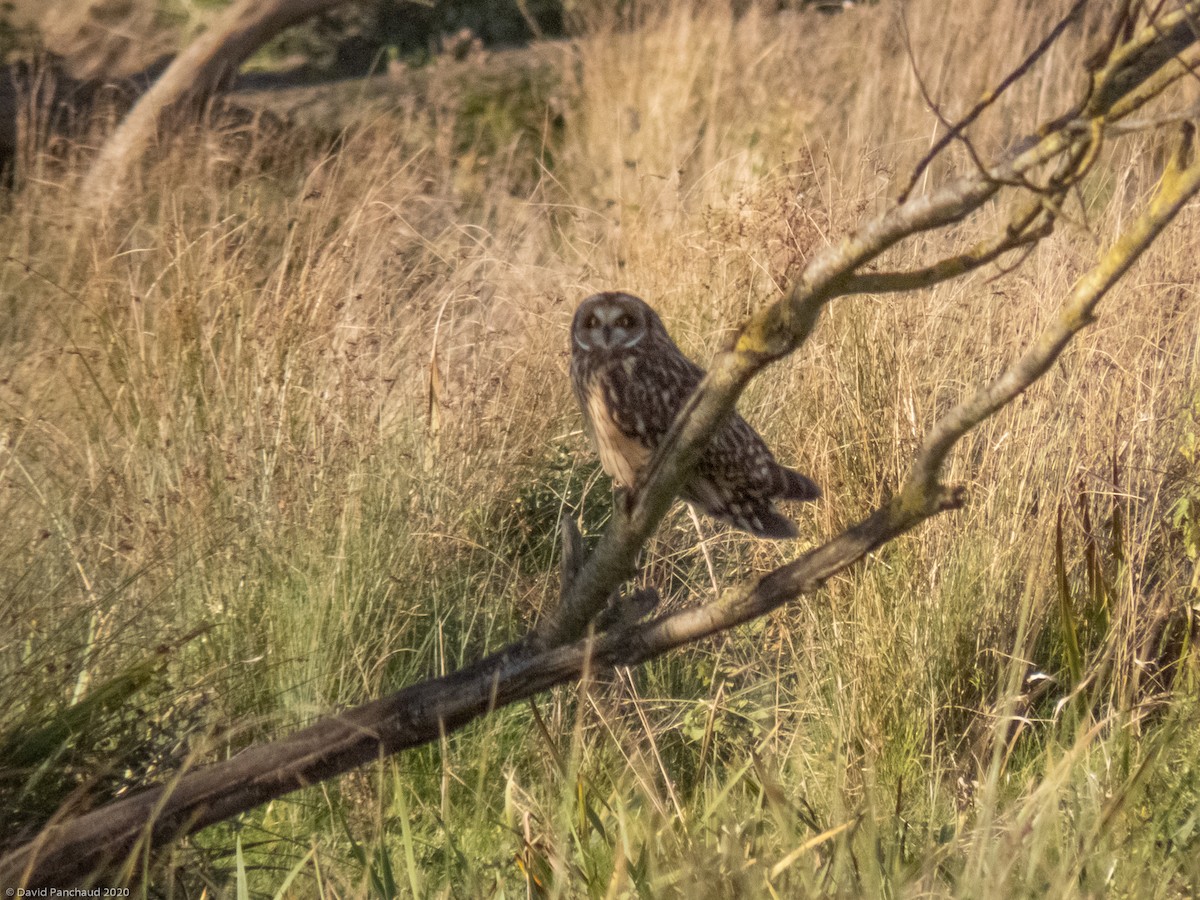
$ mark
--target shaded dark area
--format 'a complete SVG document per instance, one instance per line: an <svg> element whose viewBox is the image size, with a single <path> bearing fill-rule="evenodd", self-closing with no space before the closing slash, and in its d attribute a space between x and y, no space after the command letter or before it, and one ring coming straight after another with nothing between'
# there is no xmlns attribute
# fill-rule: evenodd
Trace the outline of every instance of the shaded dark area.
<svg viewBox="0 0 1200 900"><path fill-rule="evenodd" d="M0 733L0 820L7 826L0 835L0 853L6 853L34 837L54 817L68 810L77 814L121 797L147 784L161 781L185 763L190 751L189 739L202 731L202 709L209 700L202 691L183 696L169 694L168 660L181 646L200 634L196 632L175 643L166 643L113 677L93 685L76 703L62 698L61 669L54 673L60 679L48 678L44 695L33 699L28 710Z"/></svg>
<svg viewBox="0 0 1200 900"><path fill-rule="evenodd" d="M448 38L466 29L486 47L521 45L536 37L562 37L566 31L563 4L560 0L527 0L519 5L515 2L481 2L477 0L445 0L428 5L385 0L363 8L349 8L319 17L309 25L281 37L277 43L278 48L301 52L310 57L315 65L335 68L344 74L365 74L382 61L392 58L420 61L442 51ZM334 50L332 59L328 56L330 46Z"/></svg>
<svg viewBox="0 0 1200 900"><path fill-rule="evenodd" d="M70 75L66 59L44 51L33 58L21 58L5 63L0 74L0 184L10 190L18 187L17 171L22 143L31 146L39 142L52 148L56 139L77 137L83 133L95 114L102 112L114 118L122 116L149 87L171 61L166 57L156 60L140 72L118 79L77 79ZM231 113L233 122L251 115L226 103L218 103L214 108Z"/></svg>

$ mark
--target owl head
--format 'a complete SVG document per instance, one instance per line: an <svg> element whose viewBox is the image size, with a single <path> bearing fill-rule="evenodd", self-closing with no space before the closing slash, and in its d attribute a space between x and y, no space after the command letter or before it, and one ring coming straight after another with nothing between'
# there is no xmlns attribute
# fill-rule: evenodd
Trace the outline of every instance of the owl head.
<svg viewBox="0 0 1200 900"><path fill-rule="evenodd" d="M662 338L670 340L659 316L642 300L630 294L619 292L605 292L590 296L582 302L575 313L571 330L573 351L617 351L633 349L649 336L655 339Z"/></svg>

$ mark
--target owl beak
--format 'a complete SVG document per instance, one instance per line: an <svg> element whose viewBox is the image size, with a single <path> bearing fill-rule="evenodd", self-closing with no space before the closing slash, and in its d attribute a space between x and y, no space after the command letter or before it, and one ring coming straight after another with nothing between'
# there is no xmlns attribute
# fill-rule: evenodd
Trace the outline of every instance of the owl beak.
<svg viewBox="0 0 1200 900"><path fill-rule="evenodd" d="M613 333L613 327L610 325L604 325L602 329L603 343L606 348L610 349L614 346L613 342L614 338Z"/></svg>

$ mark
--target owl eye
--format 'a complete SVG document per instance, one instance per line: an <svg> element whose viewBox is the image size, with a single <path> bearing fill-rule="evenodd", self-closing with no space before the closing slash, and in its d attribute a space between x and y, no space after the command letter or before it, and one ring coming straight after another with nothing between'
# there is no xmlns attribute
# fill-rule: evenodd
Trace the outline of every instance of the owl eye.
<svg viewBox="0 0 1200 900"><path fill-rule="evenodd" d="M624 314L617 320L617 325L622 328L631 328L634 324L634 319L628 314Z"/></svg>
<svg viewBox="0 0 1200 900"><path fill-rule="evenodd" d="M591 329L598 327L598 320L595 314L589 315L584 324L584 328Z"/></svg>

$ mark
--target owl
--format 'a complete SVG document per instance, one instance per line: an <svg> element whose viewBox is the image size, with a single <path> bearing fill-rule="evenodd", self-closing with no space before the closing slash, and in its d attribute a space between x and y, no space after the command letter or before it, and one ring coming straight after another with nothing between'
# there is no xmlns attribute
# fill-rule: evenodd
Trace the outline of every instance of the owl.
<svg viewBox="0 0 1200 900"><path fill-rule="evenodd" d="M604 469L619 490L633 487L676 416L706 373L679 350L654 310L642 300L627 293L605 292L586 298L575 313L571 328L571 379L589 434ZM778 463L757 432L735 411L709 443L689 481L681 488L680 497L711 516L761 538L795 538L795 525L775 509L775 500L816 500L821 490L807 477Z"/></svg>

